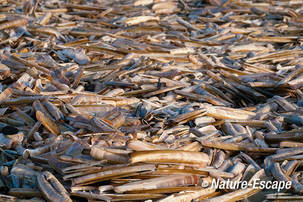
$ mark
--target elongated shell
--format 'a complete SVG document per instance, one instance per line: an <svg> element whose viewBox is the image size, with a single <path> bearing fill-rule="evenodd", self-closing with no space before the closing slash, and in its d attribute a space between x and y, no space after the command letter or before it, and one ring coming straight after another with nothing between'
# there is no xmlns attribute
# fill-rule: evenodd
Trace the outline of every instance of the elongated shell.
<svg viewBox="0 0 303 202"><path fill-rule="evenodd" d="M237 119L242 120L240 119L245 119L245 120L253 118L256 114L256 113L248 111L237 109L230 108L226 107L207 107L207 115L213 117L217 119Z"/></svg>
<svg viewBox="0 0 303 202"><path fill-rule="evenodd" d="M181 186L185 186L197 184L200 178L196 175L172 175L170 176L166 176L160 177L134 182L128 183L114 188L115 192L122 193L128 191L141 190L156 189L163 188Z"/></svg>
<svg viewBox="0 0 303 202"><path fill-rule="evenodd" d="M175 163L192 164L196 164L202 166L206 166L209 160L209 158L207 154L200 152L185 151L167 150L156 150L154 151L138 151L131 154L131 163L145 162L150 163Z"/></svg>

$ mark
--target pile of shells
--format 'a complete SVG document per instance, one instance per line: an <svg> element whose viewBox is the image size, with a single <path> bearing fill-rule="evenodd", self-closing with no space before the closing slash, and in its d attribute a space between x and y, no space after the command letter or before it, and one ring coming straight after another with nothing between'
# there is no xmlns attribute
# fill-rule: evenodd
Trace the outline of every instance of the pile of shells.
<svg viewBox="0 0 303 202"><path fill-rule="evenodd" d="M303 200L303 107L303 61L302 57L303 9L301 1L207 0L113 0L109 1L93 0L82 1L44 0L0 0L0 201L11 201L107 201L220 201ZM253 186L241 187L215 187L214 182L220 184L228 182L252 184L257 181L292 184L287 188Z"/></svg>

